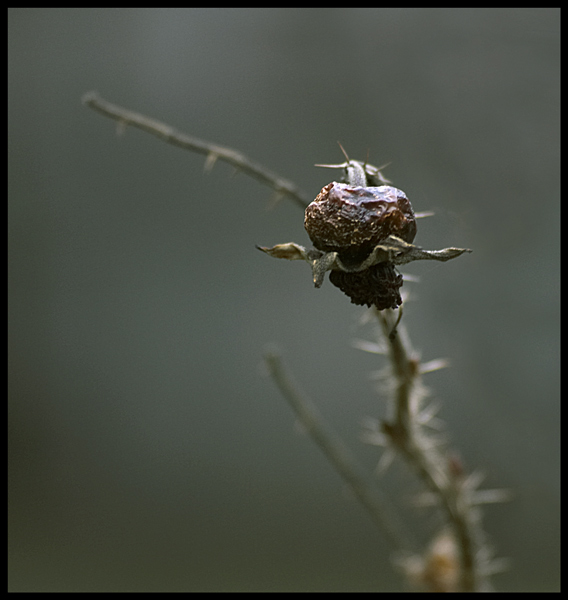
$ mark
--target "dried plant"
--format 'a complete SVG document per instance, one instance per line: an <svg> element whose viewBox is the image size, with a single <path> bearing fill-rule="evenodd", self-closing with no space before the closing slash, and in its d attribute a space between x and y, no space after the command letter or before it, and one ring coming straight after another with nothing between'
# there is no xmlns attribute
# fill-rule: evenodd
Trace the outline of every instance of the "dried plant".
<svg viewBox="0 0 568 600"><path fill-rule="evenodd" d="M489 575L503 567L503 562L493 559L481 522L480 504L505 501L508 495L500 490L480 490L481 474L466 472L456 453L447 448L433 405L422 382L422 375L446 365L441 359L423 364L411 345L402 317L401 277L395 267L417 260L447 261L471 250L458 248L429 251L412 244L416 230L415 219L427 215L415 214L403 192L389 185L378 167L347 158L344 163L336 165L316 165L340 170L342 180L325 186L315 200L292 183L236 151L176 131L170 126L105 101L93 91L83 97L84 104L116 121L120 130L130 126L137 127L174 145L206 155L206 168L211 169L217 160L222 160L269 186L280 196L285 196L306 210L306 229L315 247L309 249L291 242L258 249L273 257L305 261L311 266L313 283L320 288L326 273L330 271L330 281L348 295L353 303L368 306L380 325L382 340L358 343L360 349L388 355L389 367L383 382L390 415L386 420L369 421L363 440L384 448L380 463L383 467L395 456L400 457L422 482L424 490L417 502L432 507L443 515L443 524L421 552L414 550L401 520L380 491L380 486L363 472L348 449L327 424L313 403L294 380L277 351L267 351L265 360L272 378L295 412L301 424L349 486L396 551L394 561L404 574L408 584L429 591L482 591L489 588Z"/></svg>

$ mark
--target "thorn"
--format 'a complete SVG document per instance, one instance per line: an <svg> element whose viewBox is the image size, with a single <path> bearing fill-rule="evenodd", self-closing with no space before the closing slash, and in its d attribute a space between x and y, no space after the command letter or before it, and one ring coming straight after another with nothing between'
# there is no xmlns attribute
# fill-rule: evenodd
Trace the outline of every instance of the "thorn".
<svg viewBox="0 0 568 600"><path fill-rule="evenodd" d="M89 105L90 103L99 99L99 95L96 91L92 90L93 91L86 92L82 97L81 102L86 105Z"/></svg>
<svg viewBox="0 0 568 600"><path fill-rule="evenodd" d="M382 454L375 469L376 474L380 476L384 475L390 466L394 461L396 455L394 451L387 447L387 448Z"/></svg>
<svg viewBox="0 0 568 600"><path fill-rule="evenodd" d="M400 273L403 275L403 279L406 283L406 281L415 283L419 283L421 280L419 276L409 274L405 273ZM408 298L404 299L403 297L404 302L408 300Z"/></svg>
<svg viewBox="0 0 568 600"><path fill-rule="evenodd" d="M329 168L344 169L346 166L345 162L341 164L315 164L314 166L318 167Z"/></svg>
<svg viewBox="0 0 568 600"><path fill-rule="evenodd" d="M510 490L504 489L489 489L485 490L476 490L472 495L472 503L477 505L481 504L498 503L506 503L512 501L513 495Z"/></svg>
<svg viewBox="0 0 568 600"><path fill-rule="evenodd" d="M345 150L339 141L337 142L341 150L347 161L348 162L350 162L350 159Z"/></svg>
<svg viewBox="0 0 568 600"><path fill-rule="evenodd" d="M428 373L445 368L449 367L449 361L446 359L435 359L425 363L420 364L420 373L423 374Z"/></svg>
<svg viewBox="0 0 568 600"><path fill-rule="evenodd" d="M128 123L126 120L117 120L116 129L116 133L118 137L122 137L127 129Z"/></svg>
<svg viewBox="0 0 568 600"><path fill-rule="evenodd" d="M218 158L218 156L216 153L210 152L207 156L206 160L204 164L204 171L205 173L209 173L213 168Z"/></svg>
<svg viewBox="0 0 568 600"><path fill-rule="evenodd" d="M352 342L353 347L365 352L377 354L386 354L385 348L381 344L359 339L357 339Z"/></svg>
<svg viewBox="0 0 568 600"><path fill-rule="evenodd" d="M281 191L276 191L272 196L267 203L266 208L267 211L274 210L276 207L285 196L285 195L286 194Z"/></svg>

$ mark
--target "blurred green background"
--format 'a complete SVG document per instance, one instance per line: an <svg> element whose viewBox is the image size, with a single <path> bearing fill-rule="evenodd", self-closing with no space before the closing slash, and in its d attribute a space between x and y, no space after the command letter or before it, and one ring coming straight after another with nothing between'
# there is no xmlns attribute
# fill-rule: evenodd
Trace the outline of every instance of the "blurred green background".
<svg viewBox="0 0 568 600"><path fill-rule="evenodd" d="M384 415L385 406L370 377L385 360L352 348L353 338L373 339L372 327L360 325L365 312L327 282L316 291L306 264L269 259L254 247L292 241L307 245L302 212L289 201L267 211L272 191L221 163L205 176L202 159L133 129L117 138L114 123L81 105L81 95L92 88L111 101L152 116L193 135L239 149L314 195L335 176L312 165L342 161L338 139L353 158L391 164L384 174L407 193L416 211L434 211L436 216L419 222L417 244L433 249L454 245L474 248L474 253L445 264L415 263L402 270L421 279L404 287L411 294L403 317L423 360L449 356L452 368L427 376L451 437L467 468L485 472L487 486L511 489L513 502L486 508L485 525L498 556L511 557L511 570L493 579L497 590L559 590L559 213L560 11L555 9L12 9L8 10L9 457L9 589L13 591L160 591L401 590L402 582L389 563L390 547L310 440L294 429L294 417L261 366L266 343L277 342L299 381L371 473L381 453L359 441L362 419ZM400 507L411 501L415 488L398 464L382 484ZM415 530L432 523L426 514Z"/></svg>

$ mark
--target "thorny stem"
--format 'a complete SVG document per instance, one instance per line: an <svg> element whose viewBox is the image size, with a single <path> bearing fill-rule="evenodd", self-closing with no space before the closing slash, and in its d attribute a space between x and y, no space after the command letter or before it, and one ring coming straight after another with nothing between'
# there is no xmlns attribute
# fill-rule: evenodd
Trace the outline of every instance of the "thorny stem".
<svg viewBox="0 0 568 600"><path fill-rule="evenodd" d="M478 511L465 497L457 479L450 476L444 465L448 465L448 459L432 446L427 446L427 440L420 435L412 405L413 394L420 383L420 364L403 332L393 332L395 321L394 311L390 310L381 311L375 310L382 327L388 345L389 355L396 384L395 395L395 414L391 421L383 422L383 431L390 439L393 445L439 499L451 525L460 550L460 591L477 591L480 584L475 552L480 549L482 533L479 524Z"/></svg>
<svg viewBox="0 0 568 600"><path fill-rule="evenodd" d="M385 534L394 547L400 550L408 550L410 546L408 535L396 518L389 509L386 501L380 498L378 490L372 490L362 472L351 453L334 431L330 429L316 407L311 400L297 385L283 363L281 356L272 350L265 353L265 360L271 376L285 398L296 414L301 424L305 430L321 449L329 461L348 484L358 499L368 512L373 520Z"/></svg>
<svg viewBox="0 0 568 600"><path fill-rule="evenodd" d="M82 99L84 104L108 117L117 121L122 128L131 125L158 137L169 143L207 156L206 168L211 168L218 159L226 162L261 182L273 188L278 195L288 195L292 200L305 209L312 199L292 182L277 175L238 151L211 143L177 131L168 125L138 113L111 103L103 99L96 92L92 91L85 94Z"/></svg>

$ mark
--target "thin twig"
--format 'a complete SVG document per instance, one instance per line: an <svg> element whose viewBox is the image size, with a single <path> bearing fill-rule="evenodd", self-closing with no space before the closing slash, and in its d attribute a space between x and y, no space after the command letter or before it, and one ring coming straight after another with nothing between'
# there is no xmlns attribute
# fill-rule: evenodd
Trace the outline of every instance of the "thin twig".
<svg viewBox="0 0 568 600"><path fill-rule="evenodd" d="M207 156L206 166L210 167L218 159L226 162L272 188L280 195L287 195L304 209L313 200L306 193L301 190L292 182L283 178L250 159L240 152L233 149L217 145L177 131L168 125L161 122L106 101L95 92L91 91L85 94L82 99L84 104L108 117L117 121L122 128L131 125L158 137L170 144L203 154Z"/></svg>
<svg viewBox="0 0 568 600"><path fill-rule="evenodd" d="M385 534L394 547L400 550L409 550L411 546L411 541L385 500L381 498L378 490L372 490L362 471L349 450L338 436L325 422L315 405L297 385L284 365L281 356L276 352L272 350L265 353L265 360L271 376L283 395L295 412L302 426L319 447L336 470L350 486L355 495L368 512L373 520Z"/></svg>

